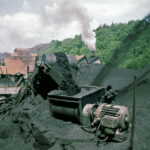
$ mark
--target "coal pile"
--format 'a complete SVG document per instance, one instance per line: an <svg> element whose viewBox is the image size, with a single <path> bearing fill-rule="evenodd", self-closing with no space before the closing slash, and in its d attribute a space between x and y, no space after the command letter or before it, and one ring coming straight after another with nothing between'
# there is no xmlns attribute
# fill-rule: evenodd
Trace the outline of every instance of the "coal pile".
<svg viewBox="0 0 150 150"><path fill-rule="evenodd" d="M73 150L77 149L88 150L94 149L95 150L103 149L108 150L117 150L115 149L124 150L128 150L130 133L127 138L124 142L118 143L111 141L107 143L98 143L98 140L94 134L86 132L80 128L80 126L71 122L67 122L57 119L53 118L50 113L49 106L49 102L40 95L36 95L35 97L33 96L26 97L23 101L15 106L12 110L0 115L0 149L5 150L9 150L13 149L18 150L22 149L23 150ZM132 104L133 86L132 88L133 80L133 75L137 75L136 98L136 111L135 130L135 134L134 149L139 150L148 150L150 146L150 126L149 128L150 120L150 98L149 94L150 88L150 65L145 68L137 71L126 69L121 69L111 68L108 75L104 77L101 83L97 82L96 85L104 85L111 84L113 88L117 90L119 95L118 96L115 103L122 105L127 106L131 115L132 113ZM91 64L89 65L85 65L80 68L80 75L77 76L76 79L77 84L91 84L95 79L100 72L103 65Z"/></svg>
<svg viewBox="0 0 150 150"><path fill-rule="evenodd" d="M0 128L0 144L3 149L11 149L15 146L16 150L22 149L24 150L33 149L46 150L51 148L54 149L64 149L64 147L72 148L73 147L72 143L89 142L93 143L94 142L94 135L89 138L89 134L85 132L83 132L81 128L77 125L73 124L70 122L64 122L60 120L54 119L51 115L49 109L49 103L48 101L43 99L40 95L39 95L34 98L32 97L28 97L12 110L12 111L5 115L0 117L0 123L1 121ZM74 138L75 133L76 134L75 139Z"/></svg>
<svg viewBox="0 0 150 150"><path fill-rule="evenodd" d="M68 95L74 95L80 92L80 88L78 86L75 82L74 78L72 74L71 68L69 64L68 58L67 57L64 53L60 52L56 53L55 52L56 58L56 62L55 67L57 70L58 71L59 71L62 76L64 81L62 85L60 87L61 90L66 91Z"/></svg>
<svg viewBox="0 0 150 150"><path fill-rule="evenodd" d="M38 94L42 95L42 97L46 98L48 92L53 90L58 89L58 85L51 77L51 76L44 72L44 67L38 67L36 68L37 72L35 75L35 77L32 77L34 78L30 80L34 83L32 83L35 95L39 95Z"/></svg>

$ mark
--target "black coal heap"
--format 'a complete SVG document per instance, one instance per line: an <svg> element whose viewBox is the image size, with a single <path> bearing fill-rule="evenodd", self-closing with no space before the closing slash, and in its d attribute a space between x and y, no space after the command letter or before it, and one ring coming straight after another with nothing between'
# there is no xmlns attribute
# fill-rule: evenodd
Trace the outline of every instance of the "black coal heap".
<svg viewBox="0 0 150 150"><path fill-rule="evenodd" d="M70 122L65 122L61 120L56 119L51 116L49 109L49 102L40 95L35 96L31 96L27 97L21 102L15 106L12 110L0 115L0 149L5 150L9 150L13 149L18 150L22 149L23 150L72 150L76 149L89 150L93 149L96 150L102 149L109 150L115 150L117 149L122 150L126 150L129 145L129 136L126 141L119 143L110 142L108 143L100 143L97 146L97 140L94 134L89 133L82 130L79 125L74 124ZM132 99L133 91L132 87L133 81L133 75L137 75L136 98L136 109L135 132L135 138L134 147L136 150L149 149L150 145L150 126L149 128L150 120L150 98L149 94L150 88L150 65L145 68L137 71L125 69L110 68L109 73L100 83L97 81L96 85L104 85L111 84L113 88L118 90L119 94L118 98L116 100L116 104L127 106L129 109L130 114L132 114ZM92 83L102 70L103 65L97 64L87 64L81 66L80 70L80 74L76 78L77 83L88 84ZM68 82L67 86L73 82L68 80L69 74L62 73L64 77ZM65 59L60 57L63 55L59 54L60 58L57 59L58 64L58 68L63 66L58 63ZM63 72L63 67L59 71ZM79 88L74 88L73 90L77 90ZM69 90L68 87L64 89Z"/></svg>

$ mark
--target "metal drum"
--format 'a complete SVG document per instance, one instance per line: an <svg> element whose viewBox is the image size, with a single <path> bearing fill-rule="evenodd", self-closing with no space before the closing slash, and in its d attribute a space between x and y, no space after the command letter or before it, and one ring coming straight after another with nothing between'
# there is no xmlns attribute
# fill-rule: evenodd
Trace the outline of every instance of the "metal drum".
<svg viewBox="0 0 150 150"><path fill-rule="evenodd" d="M45 61L43 62L50 64L48 65L53 65L57 62L56 55L54 54L44 54L42 57L42 61ZM75 56L72 56L67 54L66 56L70 65L74 68L77 69L78 68L78 64L76 59Z"/></svg>

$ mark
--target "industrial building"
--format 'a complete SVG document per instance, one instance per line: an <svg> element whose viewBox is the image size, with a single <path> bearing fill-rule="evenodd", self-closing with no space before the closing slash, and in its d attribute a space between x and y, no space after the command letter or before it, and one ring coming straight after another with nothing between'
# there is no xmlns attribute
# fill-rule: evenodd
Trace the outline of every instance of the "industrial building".
<svg viewBox="0 0 150 150"><path fill-rule="evenodd" d="M27 73L27 66L29 66L29 72L32 72L34 68L35 64L35 63L36 58L38 55L34 53L31 53L30 49L15 48L14 53L11 53L9 57L4 59L3 61L3 65L0 65L0 74L7 74L12 75L21 74L26 75Z"/></svg>

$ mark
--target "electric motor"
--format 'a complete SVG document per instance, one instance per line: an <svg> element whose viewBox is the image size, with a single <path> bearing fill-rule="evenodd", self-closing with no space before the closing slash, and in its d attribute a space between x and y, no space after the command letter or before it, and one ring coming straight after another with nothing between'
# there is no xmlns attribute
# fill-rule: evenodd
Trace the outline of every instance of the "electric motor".
<svg viewBox="0 0 150 150"><path fill-rule="evenodd" d="M129 115L128 108L124 106L114 105L112 105L104 103L99 105L91 104L87 104L83 109L83 116L89 119L89 123L90 122L92 127L93 127L97 126L98 128L101 132L100 134L111 137L113 137L114 140L121 141L125 139L126 138L126 134L128 129L129 121L128 122Z"/></svg>

